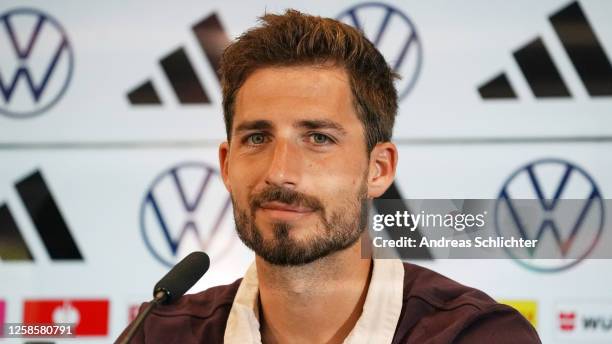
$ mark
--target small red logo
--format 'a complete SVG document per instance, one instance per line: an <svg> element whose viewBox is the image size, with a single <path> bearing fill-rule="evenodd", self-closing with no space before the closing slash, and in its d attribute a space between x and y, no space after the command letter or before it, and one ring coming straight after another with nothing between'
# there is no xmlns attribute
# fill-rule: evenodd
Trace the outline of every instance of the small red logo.
<svg viewBox="0 0 612 344"><path fill-rule="evenodd" d="M93 300L75 299L67 300L55 299L51 300L26 300L24 304L23 324L74 324L74 334L77 336L104 336L108 335L108 326L109 300Z"/></svg>
<svg viewBox="0 0 612 344"><path fill-rule="evenodd" d="M576 316L575 312L560 312L559 315L559 321L560 329L567 332L572 331L575 329L575 320Z"/></svg>
<svg viewBox="0 0 612 344"><path fill-rule="evenodd" d="M139 312L140 306L138 305L130 305L128 311L128 322L131 323L137 316Z"/></svg>
<svg viewBox="0 0 612 344"><path fill-rule="evenodd" d="M3 335L3 331L5 319L5 302L2 300L0 300L0 337L4 336Z"/></svg>

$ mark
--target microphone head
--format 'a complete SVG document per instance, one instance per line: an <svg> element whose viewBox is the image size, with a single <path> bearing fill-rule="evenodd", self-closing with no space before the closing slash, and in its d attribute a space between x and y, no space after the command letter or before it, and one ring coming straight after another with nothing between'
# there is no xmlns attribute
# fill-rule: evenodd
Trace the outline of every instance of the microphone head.
<svg viewBox="0 0 612 344"><path fill-rule="evenodd" d="M205 272L209 269L210 261L206 253L200 251L196 251L189 254L178 263L155 285L153 293L155 299L159 299L157 295L161 290L166 296L159 301L163 304L168 304L176 301L203 276Z"/></svg>

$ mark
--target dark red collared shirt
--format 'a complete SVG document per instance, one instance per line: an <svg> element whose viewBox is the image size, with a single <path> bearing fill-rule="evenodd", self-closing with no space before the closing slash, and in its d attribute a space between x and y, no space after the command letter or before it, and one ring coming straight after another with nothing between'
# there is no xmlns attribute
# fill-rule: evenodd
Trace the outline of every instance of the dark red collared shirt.
<svg viewBox="0 0 612 344"><path fill-rule="evenodd" d="M456 343L461 344L484 343L506 344L514 343L529 344L541 343L537 333L528 321L513 308L496 302L483 292L460 284L433 271L413 264L404 263L404 278L402 307L392 344L437 344ZM214 287L197 294L185 295L176 304L155 308L131 343L179 343L183 344L196 343L223 343L227 322L234 299L242 278L231 284Z"/></svg>

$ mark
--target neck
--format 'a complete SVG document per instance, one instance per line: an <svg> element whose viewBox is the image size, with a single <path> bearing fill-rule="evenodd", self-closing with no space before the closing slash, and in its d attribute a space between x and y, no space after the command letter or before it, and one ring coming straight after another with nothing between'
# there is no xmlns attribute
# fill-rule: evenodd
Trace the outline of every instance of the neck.
<svg viewBox="0 0 612 344"><path fill-rule="evenodd" d="M364 304L371 274L371 259L362 259L360 239L353 246L305 265L288 267L272 265L257 257L256 262L259 285L261 331L263 343L315 342L320 343L341 343L350 332L359 318Z"/></svg>

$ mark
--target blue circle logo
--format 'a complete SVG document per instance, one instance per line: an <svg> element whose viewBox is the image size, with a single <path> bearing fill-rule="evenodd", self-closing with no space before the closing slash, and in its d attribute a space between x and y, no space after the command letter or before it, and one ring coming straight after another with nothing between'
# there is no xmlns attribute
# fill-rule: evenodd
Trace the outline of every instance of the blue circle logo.
<svg viewBox="0 0 612 344"><path fill-rule="evenodd" d="M521 265L529 269L541 272L557 272L571 268L589 256L597 245L604 229L605 209L603 198L595 181L584 169L567 161L559 159L542 159L525 165L512 173L504 183L495 204L495 226L498 237L511 236L518 237L528 240L538 240L535 248L505 249L508 255ZM545 256L538 256L539 252Z"/></svg>
<svg viewBox="0 0 612 344"><path fill-rule="evenodd" d="M408 16L397 8L387 4L375 2L367 2L352 7L338 15L337 19L360 30L375 46L379 50L393 70L403 78L396 82L399 99L404 99L412 90L419 76L422 67L423 55L422 43L415 26Z"/></svg>
<svg viewBox="0 0 612 344"><path fill-rule="evenodd" d="M171 167L159 174L152 183L146 193L141 206L140 215L141 231L145 244L155 258L164 265L173 266L176 262L189 253L196 250L206 251L212 258L219 260L237 240L231 213L231 200L226 191L219 173L215 168L201 162L185 162Z"/></svg>
<svg viewBox="0 0 612 344"><path fill-rule="evenodd" d="M47 14L35 9L21 8L8 11L0 15L0 45L5 47L0 64L0 113L13 118L27 118L43 113L57 103L66 90L73 74L74 62L73 52L66 32L57 20Z"/></svg>

